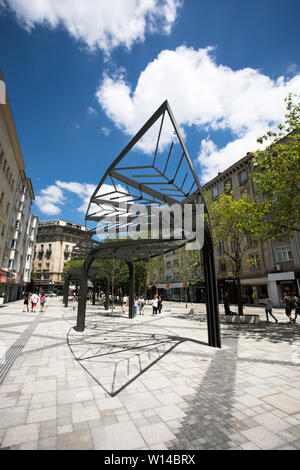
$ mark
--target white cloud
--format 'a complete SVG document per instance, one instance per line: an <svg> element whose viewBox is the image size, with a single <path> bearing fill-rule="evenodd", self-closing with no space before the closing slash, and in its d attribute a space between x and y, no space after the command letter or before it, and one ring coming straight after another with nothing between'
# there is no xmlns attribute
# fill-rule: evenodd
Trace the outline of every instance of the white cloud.
<svg viewBox="0 0 300 470"><path fill-rule="evenodd" d="M90 105L87 109L88 114L93 116L97 116L98 114L97 110L95 109L91 106Z"/></svg>
<svg viewBox="0 0 300 470"><path fill-rule="evenodd" d="M39 209L43 214L51 215L55 215L60 214L61 210L59 206L60 205L64 204L65 200L63 193L60 188L55 185L51 185L46 188L40 191L40 195L35 197L35 202Z"/></svg>
<svg viewBox="0 0 300 470"><path fill-rule="evenodd" d="M84 183L72 182L68 182L56 181L55 183L58 188L71 192L75 194L80 198L81 204L77 209L79 212L86 213L87 207L89 203L90 198L96 188L96 186L92 184Z"/></svg>
<svg viewBox="0 0 300 470"><path fill-rule="evenodd" d="M232 142L220 149L208 138L201 143L198 158L204 169L201 181L214 177L217 171L221 171L231 164L244 156L247 152L257 148L256 138L265 133L267 128L281 121L285 113L284 98L291 92L300 92L300 75L288 78L282 77L274 80L257 70L246 68L235 71L226 66L216 64L212 47L197 50L183 46L173 50L164 50L141 73L134 90L126 81L124 75L110 77L105 75L97 91L96 96L104 111L120 130L131 136L138 130L164 100L168 99L178 124L181 128L194 125L207 132L223 129L230 131L233 136ZM148 141L144 146L145 151L151 150Z"/></svg>
<svg viewBox="0 0 300 470"><path fill-rule="evenodd" d="M36 24L54 28L62 24L73 38L85 42L90 49L100 48L107 53L115 47L122 45L129 49L136 40L144 41L146 32L152 33L159 30L166 34L170 33L173 24L176 19L177 12L183 0L62 0L5 0L5 2L15 13L19 22L30 31Z"/></svg>
<svg viewBox="0 0 300 470"><path fill-rule="evenodd" d="M109 136L111 132L111 131L110 129L106 127L102 127L101 129L102 133L106 136Z"/></svg>

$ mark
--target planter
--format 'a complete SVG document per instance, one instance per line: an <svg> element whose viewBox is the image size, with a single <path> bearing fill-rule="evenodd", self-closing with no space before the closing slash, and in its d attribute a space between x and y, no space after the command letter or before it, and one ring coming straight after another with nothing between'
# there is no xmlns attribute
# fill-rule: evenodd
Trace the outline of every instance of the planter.
<svg viewBox="0 0 300 470"><path fill-rule="evenodd" d="M221 321L225 322L226 323L230 323L249 324L258 324L260 321L260 316L258 315L221 315L220 317Z"/></svg>

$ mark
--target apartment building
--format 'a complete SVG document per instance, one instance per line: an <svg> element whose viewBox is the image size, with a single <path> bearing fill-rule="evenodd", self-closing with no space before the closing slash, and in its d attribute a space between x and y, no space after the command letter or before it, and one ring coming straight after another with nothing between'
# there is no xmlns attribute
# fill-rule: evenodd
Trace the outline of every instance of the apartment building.
<svg viewBox="0 0 300 470"><path fill-rule="evenodd" d="M27 228L27 232L26 236L27 240L27 245L25 253L25 258L24 279L24 283L31 283L31 275L32 271L35 248L36 239L38 227L38 217L30 213L30 219Z"/></svg>
<svg viewBox="0 0 300 470"><path fill-rule="evenodd" d="M0 268L1 272L0 285L0 296L6 301L16 300L21 297L24 286L24 273L26 261L26 253L29 241L27 235L28 225L31 219L31 205L34 198L34 194L30 178L25 175L25 166L17 134L11 109L8 98L6 93L5 102L0 104ZM4 80L2 74L0 69L0 80Z"/></svg>
<svg viewBox="0 0 300 470"><path fill-rule="evenodd" d="M268 296L272 299L275 306L279 306L285 291L299 293L300 265L300 237L296 231L293 238L287 238L283 240L275 240L264 244L250 239L248 243L249 249L242 266L241 279L243 302L249 304L259 304ZM240 198L245 191L250 197L254 197L254 187L252 182L249 178L249 174L253 167L251 153L246 156L222 172L206 184L204 188L214 198L227 191L232 190L234 198ZM221 302L226 291L229 292L232 302L236 302L236 287L233 275L223 255L223 242L220 240L215 250L215 257L219 296ZM251 264L246 260L251 259Z"/></svg>
<svg viewBox="0 0 300 470"><path fill-rule="evenodd" d="M86 227L81 225L70 222L60 219L49 220L39 221L35 250L33 265L35 285L40 288L53 290L62 288L64 284L63 275L63 268L65 263L71 259L71 255L74 245L90 236Z"/></svg>

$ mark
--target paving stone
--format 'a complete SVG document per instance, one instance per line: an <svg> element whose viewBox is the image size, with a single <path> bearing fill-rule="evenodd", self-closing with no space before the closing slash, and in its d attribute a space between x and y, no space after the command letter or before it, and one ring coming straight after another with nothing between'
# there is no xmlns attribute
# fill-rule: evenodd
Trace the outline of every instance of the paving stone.
<svg viewBox="0 0 300 470"><path fill-rule="evenodd" d="M90 433L87 429L59 435L57 435L56 440L56 450L91 450L94 448L92 442Z"/></svg>
<svg viewBox="0 0 300 470"><path fill-rule="evenodd" d="M39 436L39 425L35 423L36 424L30 424L9 428L6 432L2 443L2 447L8 447L24 443L38 440Z"/></svg>
<svg viewBox="0 0 300 470"><path fill-rule="evenodd" d="M96 428L91 430L91 434L95 450L130 450L140 448L145 446L145 442L136 427L133 423L120 423L98 428Z"/></svg>

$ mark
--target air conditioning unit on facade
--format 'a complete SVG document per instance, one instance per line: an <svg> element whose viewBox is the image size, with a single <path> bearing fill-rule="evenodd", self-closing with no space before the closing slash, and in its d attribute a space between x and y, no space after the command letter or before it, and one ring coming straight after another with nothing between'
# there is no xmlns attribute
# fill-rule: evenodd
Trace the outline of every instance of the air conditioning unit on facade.
<svg viewBox="0 0 300 470"><path fill-rule="evenodd" d="M281 268L280 264L276 264L275 266L274 264L274 271L280 271L281 269Z"/></svg>

